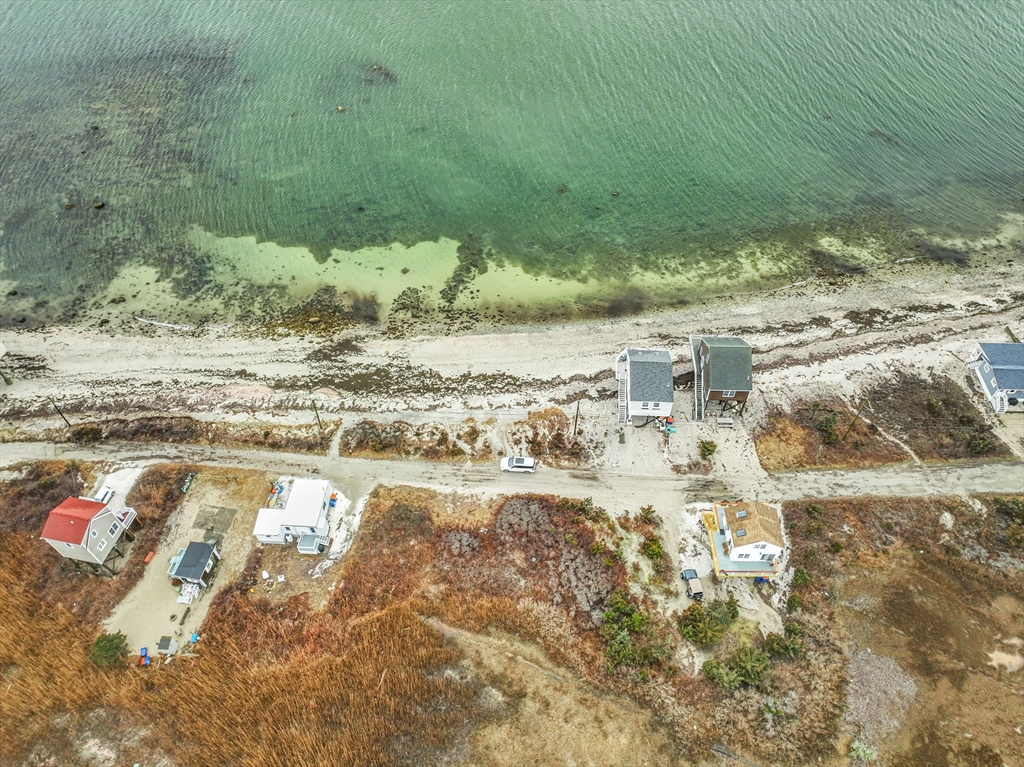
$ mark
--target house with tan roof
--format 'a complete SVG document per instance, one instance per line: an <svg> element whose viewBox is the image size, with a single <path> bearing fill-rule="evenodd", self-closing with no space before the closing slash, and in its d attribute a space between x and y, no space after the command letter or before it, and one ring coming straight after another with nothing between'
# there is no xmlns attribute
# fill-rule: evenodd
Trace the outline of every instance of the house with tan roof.
<svg viewBox="0 0 1024 767"><path fill-rule="evenodd" d="M785 546L780 512L776 506L754 501L740 502L716 502L702 511L702 520L709 537L710 547L716 573L721 577L755 577L770 578L778 575L781 556Z"/></svg>

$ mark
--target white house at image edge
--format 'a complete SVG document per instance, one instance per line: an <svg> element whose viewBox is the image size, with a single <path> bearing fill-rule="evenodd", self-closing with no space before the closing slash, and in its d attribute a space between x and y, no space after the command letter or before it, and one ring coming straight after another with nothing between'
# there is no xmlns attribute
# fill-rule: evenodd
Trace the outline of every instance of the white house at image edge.
<svg viewBox="0 0 1024 767"><path fill-rule="evenodd" d="M49 513L40 536L64 557L102 567L115 550L122 536L136 518L136 511L130 507L112 508L112 504L81 497L69 497Z"/></svg>
<svg viewBox="0 0 1024 767"><path fill-rule="evenodd" d="M615 376L618 382L618 422L623 423L632 423L632 418L636 416L647 418L655 417L664 418L671 414L673 403L672 359L668 351L663 349L648 349L626 348L616 357Z"/></svg>
<svg viewBox="0 0 1024 767"><path fill-rule="evenodd" d="M328 480L301 479L282 477L273 487L265 508L259 510L253 532L258 541L263 544L286 544L297 538L301 553L319 553L329 542L329 511L337 503L339 496Z"/></svg>
<svg viewBox="0 0 1024 767"><path fill-rule="evenodd" d="M983 392L996 413L1005 413L1009 407L1018 405L1024 397L1024 343L977 343L973 349L966 363L968 369L974 371Z"/></svg>

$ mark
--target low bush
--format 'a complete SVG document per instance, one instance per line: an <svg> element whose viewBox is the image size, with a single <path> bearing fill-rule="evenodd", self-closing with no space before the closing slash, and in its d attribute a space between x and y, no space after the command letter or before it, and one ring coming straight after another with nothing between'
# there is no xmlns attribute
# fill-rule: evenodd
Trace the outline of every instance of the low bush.
<svg viewBox="0 0 1024 767"><path fill-rule="evenodd" d="M706 661L702 668L702 673L729 693L742 684L754 686L765 680L770 670L770 659L766 653L752 646L746 645L737 649L724 660L713 659Z"/></svg>
<svg viewBox="0 0 1024 767"><path fill-rule="evenodd" d="M703 440L699 442L699 455L702 460L709 460L715 453L717 449L717 445L715 442L707 440Z"/></svg>
<svg viewBox="0 0 1024 767"><path fill-rule="evenodd" d="M89 656L89 660L100 668L112 668L126 665L128 654L127 636L119 631L113 634L102 634L95 641Z"/></svg>
<svg viewBox="0 0 1024 767"><path fill-rule="evenodd" d="M810 584L813 580L813 575L801 567L797 567L794 572L792 580L793 585L798 587Z"/></svg>
<svg viewBox="0 0 1024 767"><path fill-rule="evenodd" d="M765 652L770 656L774 658L787 658L792 659L800 656L803 651L803 640L798 636L794 636L786 634L769 633L765 638L764 647Z"/></svg>

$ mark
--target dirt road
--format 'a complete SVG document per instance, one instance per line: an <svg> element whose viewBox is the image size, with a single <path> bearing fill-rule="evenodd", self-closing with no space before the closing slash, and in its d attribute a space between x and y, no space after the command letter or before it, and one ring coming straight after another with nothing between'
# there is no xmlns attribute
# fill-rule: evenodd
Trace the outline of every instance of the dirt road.
<svg viewBox="0 0 1024 767"><path fill-rule="evenodd" d="M108 462L126 467L173 461L190 462L202 465L262 470L284 474L318 474L329 479L350 498L362 498L378 484L395 485L403 484L487 495L535 492L574 497L588 497L609 510L634 509L648 503L666 511L688 503L723 498L751 498L771 502L811 497L852 497L864 495L943 496L979 493L1018 493L1024 491L1024 462L903 465L852 471L808 471L769 475L759 471L748 475L644 475L619 472L542 468L534 475L501 473L495 462L481 465L436 463L411 460L380 460L345 458L278 452L160 444L137 445L119 444L84 447L35 442L5 444L0 455L0 468L27 461L55 459Z"/></svg>

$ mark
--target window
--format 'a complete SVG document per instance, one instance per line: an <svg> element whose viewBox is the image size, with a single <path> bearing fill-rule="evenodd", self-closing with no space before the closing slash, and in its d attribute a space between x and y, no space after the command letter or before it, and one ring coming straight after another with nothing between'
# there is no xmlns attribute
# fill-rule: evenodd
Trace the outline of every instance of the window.
<svg viewBox="0 0 1024 767"><path fill-rule="evenodd" d="M743 553L737 555L736 559L748 559L750 558L750 554L748 553Z"/></svg>
<svg viewBox="0 0 1024 767"><path fill-rule="evenodd" d="M746 517L748 516L748 512L746 510L742 510L736 513L736 515L737 519L741 519Z"/></svg>
<svg viewBox="0 0 1024 767"><path fill-rule="evenodd" d="M97 547L98 552L99 551L103 551L106 547L107 543L106 539L100 541Z"/></svg>
<svg viewBox="0 0 1024 767"><path fill-rule="evenodd" d="M69 543L65 543L66 547L71 548L73 548L73 544Z"/></svg>
<svg viewBox="0 0 1024 767"><path fill-rule="evenodd" d="M721 396L724 398L731 398L736 396L736 390L724 390Z"/></svg>
<svg viewBox="0 0 1024 767"><path fill-rule="evenodd" d="M744 529L741 529L737 530L736 535L738 537L742 537L746 535L746 530Z"/></svg>
<svg viewBox="0 0 1024 767"><path fill-rule="evenodd" d="M771 554L762 554L761 556L761 560L764 561L772 561L775 555Z"/></svg>
<svg viewBox="0 0 1024 767"><path fill-rule="evenodd" d="M650 408L650 403L648 402L643 402L640 408L645 410Z"/></svg>
<svg viewBox="0 0 1024 767"><path fill-rule="evenodd" d="M310 533L312 534L316 532L316 528L314 527L310 527Z"/></svg>
<svg viewBox="0 0 1024 767"><path fill-rule="evenodd" d="M108 535L112 535L116 534L119 529L119 524L115 521L111 526L108 531Z"/></svg>
<svg viewBox="0 0 1024 767"><path fill-rule="evenodd" d="M656 410L660 410L661 408L661 404L659 403L653 403L652 406L652 408Z"/></svg>
<svg viewBox="0 0 1024 767"><path fill-rule="evenodd" d="M757 544L753 547L756 549L765 549L767 545L768 544L762 543L761 544Z"/></svg>
<svg viewBox="0 0 1024 767"><path fill-rule="evenodd" d="M96 538L98 534L98 533L95 529L91 531L90 535L92 538Z"/></svg>

